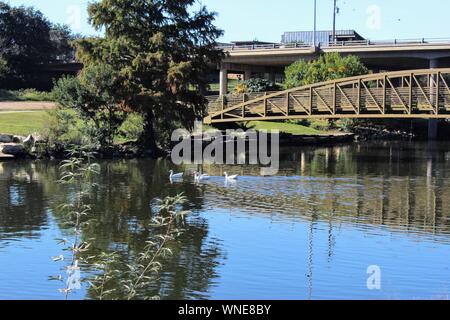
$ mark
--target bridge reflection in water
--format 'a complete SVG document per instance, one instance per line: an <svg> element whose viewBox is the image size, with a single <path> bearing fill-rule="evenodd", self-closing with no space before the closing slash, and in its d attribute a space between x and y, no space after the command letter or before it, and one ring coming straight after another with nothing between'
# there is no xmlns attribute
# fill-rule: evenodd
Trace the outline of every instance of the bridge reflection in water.
<svg viewBox="0 0 450 320"><path fill-rule="evenodd" d="M208 97L209 104L208 115L204 120L206 124L249 121L256 120L283 120L325 118L331 119L346 118L425 118L429 119L450 118L450 69L426 69L374 74L330 81L301 87L279 92L246 94Z"/></svg>
<svg viewBox="0 0 450 320"><path fill-rule="evenodd" d="M260 167L256 166L241 167L227 166L202 166L205 172L214 176L221 176L225 171L241 174L242 178L235 184L225 186L220 180L205 183L204 190L205 202L235 210L247 210L255 214L270 214L276 220L282 220L286 218L312 220L330 220L341 223L352 223L376 225L385 225L400 231L434 234L450 233L450 202L445 201L450 195L450 147L438 153L436 147L429 149L424 145L418 149L416 144L401 143L395 144L364 144L341 146L326 148L306 148L283 160L279 175L274 177L259 177Z"/></svg>

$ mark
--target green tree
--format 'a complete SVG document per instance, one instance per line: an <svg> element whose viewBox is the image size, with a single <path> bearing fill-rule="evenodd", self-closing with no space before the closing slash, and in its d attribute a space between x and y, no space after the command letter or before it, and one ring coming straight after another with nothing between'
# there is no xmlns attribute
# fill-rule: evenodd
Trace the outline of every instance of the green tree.
<svg viewBox="0 0 450 320"><path fill-rule="evenodd" d="M72 42L82 37L82 36L77 34L73 34L69 26L61 24L55 24L51 26L50 33L50 38L52 42L54 49L52 53L54 59L59 61L66 62L71 62L74 58L74 50Z"/></svg>
<svg viewBox="0 0 450 320"><path fill-rule="evenodd" d="M50 38L50 24L39 11L29 8L21 7L15 8L11 7L5 3L0 2L0 57L8 67L8 72L3 74L3 86L12 81L18 84L26 82L31 76L30 70L35 69L37 64L48 62L51 55L52 45Z"/></svg>
<svg viewBox="0 0 450 320"><path fill-rule="evenodd" d="M214 26L215 14L210 12L203 6L194 9L195 0L103 0L89 5L88 10L91 24L98 30L104 30L105 34L103 38L84 39L77 42L77 58L86 65L102 62L110 65L117 71L121 89L116 96L127 107L142 114L144 119L144 130L139 142L146 149L157 150L158 145L164 145L168 137L167 132L177 126L191 128L195 119L204 115L206 102L204 96L208 86L207 74L210 66L219 63L223 54L216 47L216 40L223 32Z"/></svg>
<svg viewBox="0 0 450 320"><path fill-rule="evenodd" d="M316 83L326 81L355 76L367 74L369 71L361 62L359 58L351 55L343 57L337 53L327 53L316 60L309 62L304 60L300 60L287 67L285 71L285 88L288 89Z"/></svg>
<svg viewBox="0 0 450 320"><path fill-rule="evenodd" d="M41 83L46 82L51 84L51 79L44 79L42 73L42 67L60 57L65 57L70 56L73 49L70 45L70 41L74 39L69 28L61 25L53 25L45 18L41 12L30 7L12 7L5 3L0 1L0 87L14 89L14 88L37 87ZM47 84L41 84L42 88Z"/></svg>
<svg viewBox="0 0 450 320"><path fill-rule="evenodd" d="M92 133L97 138L100 145L112 145L119 128L125 119L126 113L120 107L120 102L115 99L118 89L117 74L110 65L101 64L87 66L78 77L62 77L56 84L54 90L55 100L64 107L74 109L84 121L93 121L95 129Z"/></svg>

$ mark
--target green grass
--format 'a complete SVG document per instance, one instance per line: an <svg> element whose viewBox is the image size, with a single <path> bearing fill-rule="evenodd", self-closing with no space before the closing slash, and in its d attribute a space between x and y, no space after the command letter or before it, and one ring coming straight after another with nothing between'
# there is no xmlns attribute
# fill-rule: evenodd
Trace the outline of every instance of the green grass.
<svg viewBox="0 0 450 320"><path fill-rule="evenodd" d="M16 90L16 91L0 89L0 101L20 101L43 102L52 101L54 100L53 96L51 92L42 92L32 89Z"/></svg>
<svg viewBox="0 0 450 320"><path fill-rule="evenodd" d="M331 131L323 130L318 130L310 127L297 124L289 123L276 122L260 121L253 121L248 124L247 128L252 128L256 130L278 130L282 133L285 133L295 135L318 135L331 134L335 132Z"/></svg>
<svg viewBox="0 0 450 320"><path fill-rule="evenodd" d="M40 132L44 127L46 116L46 111L37 111L35 112L0 112L0 133L4 134L8 134L26 136L35 132Z"/></svg>

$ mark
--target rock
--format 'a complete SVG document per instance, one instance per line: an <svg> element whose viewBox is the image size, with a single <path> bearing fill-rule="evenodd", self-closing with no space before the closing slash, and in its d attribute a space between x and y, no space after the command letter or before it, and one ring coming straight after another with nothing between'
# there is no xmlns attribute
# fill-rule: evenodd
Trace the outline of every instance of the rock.
<svg viewBox="0 0 450 320"><path fill-rule="evenodd" d="M30 150L34 147L36 140L33 135L29 135L28 137L23 140L23 144L26 149Z"/></svg>
<svg viewBox="0 0 450 320"><path fill-rule="evenodd" d="M26 137L20 136L14 136L13 139L13 141L11 142L16 143L23 143L23 142L25 138Z"/></svg>
<svg viewBox="0 0 450 320"><path fill-rule="evenodd" d="M28 155L28 153L27 149L21 144L8 143L0 145L0 153L7 154L5 155L10 155L18 157L23 157Z"/></svg>
<svg viewBox="0 0 450 320"><path fill-rule="evenodd" d="M12 143L14 137L11 135L4 134L0 134L0 143Z"/></svg>
<svg viewBox="0 0 450 320"><path fill-rule="evenodd" d="M0 153L0 160L7 160L14 159L14 156L12 155L8 155L1 152Z"/></svg>

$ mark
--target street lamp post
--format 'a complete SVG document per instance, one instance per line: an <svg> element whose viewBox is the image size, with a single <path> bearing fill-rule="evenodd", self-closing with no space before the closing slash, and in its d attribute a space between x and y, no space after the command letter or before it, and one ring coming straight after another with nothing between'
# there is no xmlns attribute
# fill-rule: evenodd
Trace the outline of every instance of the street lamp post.
<svg viewBox="0 0 450 320"><path fill-rule="evenodd" d="M336 22L337 6L337 0L334 0L333 13L333 30L332 39L333 43L336 43Z"/></svg>
<svg viewBox="0 0 450 320"><path fill-rule="evenodd" d="M317 41L316 37L317 29L317 0L314 0L314 26L313 39L313 43L315 49L316 47Z"/></svg>

